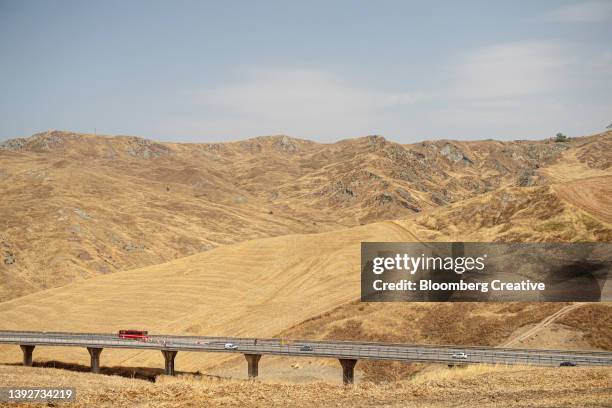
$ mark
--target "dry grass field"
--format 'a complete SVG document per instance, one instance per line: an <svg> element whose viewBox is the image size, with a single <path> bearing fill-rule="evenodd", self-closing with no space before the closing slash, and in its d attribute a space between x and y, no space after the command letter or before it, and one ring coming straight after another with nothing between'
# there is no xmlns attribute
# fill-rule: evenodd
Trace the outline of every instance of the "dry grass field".
<svg viewBox="0 0 612 408"><path fill-rule="evenodd" d="M357 298L360 288L359 261L360 241L401 241L414 239L407 231L394 227L390 221L350 229L318 234L294 235L251 241L219 248L164 264L101 276L65 286L3 302L0 313L3 328L64 331L113 332L126 327L146 328L153 333L273 337L285 329ZM122 364L138 366L159 366L161 355L157 352L141 352L125 350L107 350L103 356L104 364ZM40 357L68 362L88 363L87 353L78 349L40 349ZM206 362L220 358L213 354L201 353L186 355L178 354L176 366L186 370L206 369ZM1 346L0 361L19 361L18 347Z"/></svg>
<svg viewBox="0 0 612 408"><path fill-rule="evenodd" d="M612 195L612 176L609 175L576 180L570 182L557 184L554 188L561 198L584 210L609 224L612 224L612 213L609 202Z"/></svg>
<svg viewBox="0 0 612 408"><path fill-rule="evenodd" d="M567 304L496 303L492 304L359 304L361 241L611 241L612 233L611 167L612 132L565 142L467 142L441 141L402 145L374 136L325 144L278 136L221 144L158 143L134 137L105 137L59 132L46 133L2 144L0 154L0 329L111 332L126 328L142 328L154 333L327 339L497 345L528 332ZM434 372L427 366L364 362L357 365L364 383L348 390L331 384L299 385L185 378L160 378L157 383L60 371L0 366L0 381L77 382L83 389L81 405L129 404L140 398L151 406L199 405L294 406L344 405L386 406L569 406L603 406L610 401L610 371L581 368L573 370L489 368ZM580 306L526 339L520 346L610 350L612 306L604 304ZM177 371L226 373L245 365L244 359L205 353L177 353ZM100 356L103 367L125 367L141 372L162 367L163 359L159 351L106 350ZM34 361L88 366L89 357L85 349L36 347ZM0 363L19 363L22 354L17 346L0 346ZM376 384L388 380L398 380L391 385ZM281 370L271 362L267 370ZM556 335L556 343L543 339ZM114 400L104 390L114 390Z"/></svg>
<svg viewBox="0 0 612 408"><path fill-rule="evenodd" d="M382 384L364 383L349 387L320 383L302 385L279 382L264 382L187 376L178 378L160 377L155 383L113 376L104 376L53 369L27 368L0 365L0 383L8 385L63 387L77 387L77 400L71 403L61 403L66 407L194 407L198 406L215 407L239 406L244 407L317 407L325 406L352 407L506 407L608 407L612 397L612 371L608 368L581 368L557 369L481 366L452 369L442 368L418 375L411 380ZM37 407L41 404L19 404L23 406Z"/></svg>

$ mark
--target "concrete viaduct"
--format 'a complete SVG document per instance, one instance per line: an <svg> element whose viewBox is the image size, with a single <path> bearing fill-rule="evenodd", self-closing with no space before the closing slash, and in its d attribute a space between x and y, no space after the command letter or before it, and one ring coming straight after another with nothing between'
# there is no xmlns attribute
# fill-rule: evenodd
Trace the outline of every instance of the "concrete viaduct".
<svg viewBox="0 0 612 408"><path fill-rule="evenodd" d="M469 346L440 346L380 343L328 341L294 340L219 337L196 337L151 335L145 340L122 339L116 334L4 331L0 331L0 344L12 344L19 345L23 352L23 365L32 366L34 346L52 346L83 347L88 350L91 361L91 371L97 374L100 370L100 356L103 348L142 349L160 350L165 360L165 375L175 375L174 359L179 351L206 352L241 353L246 357L249 378L257 378L261 355L285 355L289 356L337 358L342 368L342 376L344 384L351 384L354 380L354 368L358 360L363 359L439 363L451 365L468 364L513 364L547 366L558 366L562 363L569 362L581 366L612 366L612 352L599 352L498 348ZM466 359L453 358L454 353L466 353ZM237 349L225 349L227 342L235 345Z"/></svg>

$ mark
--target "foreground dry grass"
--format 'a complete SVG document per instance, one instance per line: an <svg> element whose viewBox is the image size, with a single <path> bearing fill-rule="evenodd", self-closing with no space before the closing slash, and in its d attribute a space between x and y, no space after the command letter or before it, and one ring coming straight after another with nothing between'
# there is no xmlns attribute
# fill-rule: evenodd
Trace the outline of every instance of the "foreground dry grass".
<svg viewBox="0 0 612 408"><path fill-rule="evenodd" d="M117 377L48 369L0 366L0 384L20 386L77 387L77 401L63 406L74 407L136 406L141 407L193 407L197 406L216 407L264 407L275 406L310 407L333 406L370 407L376 406L399 407L417 406L422 407L570 407L609 407L612 400L612 369L606 368L539 368L474 366L458 369L442 369L418 375L411 380L384 384L363 383L352 387L346 387L324 383L302 385L279 383L270 383L208 378L201 379L160 377L156 383Z"/></svg>

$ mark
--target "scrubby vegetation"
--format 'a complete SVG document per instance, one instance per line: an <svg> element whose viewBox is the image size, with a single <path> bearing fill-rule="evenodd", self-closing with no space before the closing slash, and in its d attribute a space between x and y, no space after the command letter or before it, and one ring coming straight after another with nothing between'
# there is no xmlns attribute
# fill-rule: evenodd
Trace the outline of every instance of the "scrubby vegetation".
<svg viewBox="0 0 612 408"><path fill-rule="evenodd" d="M612 325L612 306L605 304L594 304L584 306L573 311L569 314L558 321L561 323L573 327L581 331L585 337L593 346L606 350L612 350L612 335L611 331Z"/></svg>
<svg viewBox="0 0 612 408"><path fill-rule="evenodd" d="M612 397L610 386L612 370L608 368L573 368L569 369L480 366L450 369L442 368L424 373L411 380L380 384L366 382L348 387L326 383L317 383L304 385L241 380L234 380L195 376L173 377L159 377L155 383L139 380L47 369L0 366L0 384L39 387L42 383L49 387L77 387L77 400L71 403L60 403L65 408L90 407L210 407L301 407L305 408L326 407L372 407L376 406L399 407L413 406L424 407L448 406L451 400L454 407L524 407L607 406ZM39 407L40 403L18 405L22 407Z"/></svg>

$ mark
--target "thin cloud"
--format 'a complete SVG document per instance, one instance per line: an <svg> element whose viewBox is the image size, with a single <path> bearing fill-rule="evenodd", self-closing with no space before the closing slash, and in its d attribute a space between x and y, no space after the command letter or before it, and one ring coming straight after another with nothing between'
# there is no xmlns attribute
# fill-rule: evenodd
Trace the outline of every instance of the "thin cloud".
<svg viewBox="0 0 612 408"><path fill-rule="evenodd" d="M387 106L414 103L426 97L423 93L388 92L362 87L343 79L340 75L327 71L296 68L282 69L273 69L260 68L243 73L237 82L222 87L202 90L195 93L194 97L197 103L239 113L273 117L284 116L297 112L311 112L320 114L326 111L343 114L360 113Z"/></svg>
<svg viewBox="0 0 612 408"><path fill-rule="evenodd" d="M203 89L185 94L199 112L198 118L173 118L159 125L159 129L169 131L177 126L189 133L198 132L210 134L251 136L255 134L267 134L284 133L330 140L343 136L353 136L374 132L379 118L387 109L413 104L428 97L425 93L390 92L364 87L343 79L341 75L326 71L298 68L257 68L239 74L237 79L221 87Z"/></svg>
<svg viewBox="0 0 612 408"><path fill-rule="evenodd" d="M549 41L523 41L488 46L469 51L455 58L451 68L452 76L446 98L440 99L440 105L431 117L437 117L443 128L453 128L460 132L474 132L478 134L497 125L499 132L489 137L508 134L545 135L560 129L571 133L590 128L604 120L611 108L609 98L605 96L612 89L609 84L612 80L612 61L608 54L574 44Z"/></svg>
<svg viewBox="0 0 612 408"><path fill-rule="evenodd" d="M604 22L612 20L612 2L608 1L593 1L589 2L585 2L569 4L560 7L551 11L543 16L541 20L546 22L565 23L593 23Z"/></svg>
<svg viewBox="0 0 612 408"><path fill-rule="evenodd" d="M480 48L469 52L460 58L455 68L455 81L458 94L463 97L470 99L488 99L511 98L543 94L553 92L568 85L568 69L573 58L564 46L553 42L528 41L503 44Z"/></svg>
<svg viewBox="0 0 612 408"><path fill-rule="evenodd" d="M438 79L433 85L411 88L408 77L404 86L405 92L381 89L372 82L364 80L351 80L340 72L295 68L255 68L238 72L225 85L181 93L188 113L161 119L156 124L156 133L206 136L210 140L236 139L268 134L286 134L322 141L330 141L369 134L383 134L393 138L428 138L449 136L448 129L452 129L454 136L474 138L485 137L542 136L561 130L572 133L609 120L612 73L612 59L609 53L575 44L551 41L523 41L490 45L460 53L442 62L431 74ZM494 127L495 134L488 133Z"/></svg>

